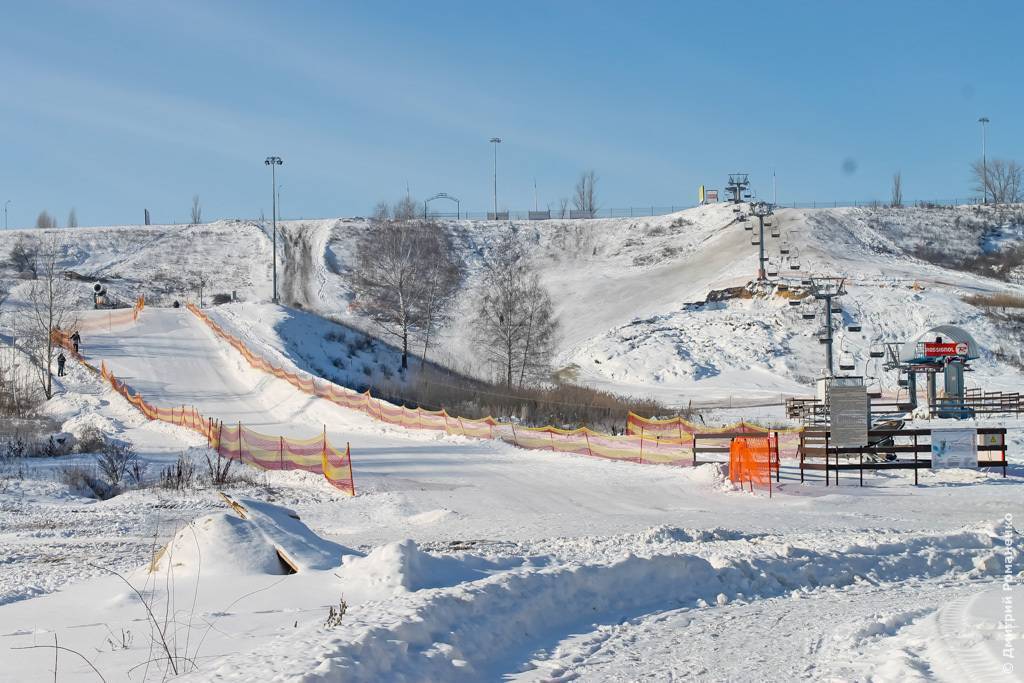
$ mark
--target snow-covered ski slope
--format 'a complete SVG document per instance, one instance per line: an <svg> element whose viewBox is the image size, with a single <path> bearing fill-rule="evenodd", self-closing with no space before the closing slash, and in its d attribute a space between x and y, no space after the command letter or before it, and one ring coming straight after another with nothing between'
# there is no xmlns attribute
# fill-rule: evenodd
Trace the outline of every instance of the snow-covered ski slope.
<svg viewBox="0 0 1024 683"><path fill-rule="evenodd" d="M937 681L973 680L997 669L1000 631L991 624L993 595L1001 594L1003 518L1021 509L1020 477L953 470L922 474L922 488L912 488L905 473L871 475L868 488L799 485L790 471L774 498L731 490L718 467L677 468L620 463L393 428L301 393L288 384L253 370L189 311L150 307L132 325L86 335L84 350L158 405L186 404L227 421L241 421L262 432L309 436L326 427L332 442L351 441L358 497L341 497L313 476L283 488L277 472L256 495L295 508L317 544L341 555L339 565L280 576L261 536L208 501L149 489L90 504L44 482L22 481L0 509L0 542L24 579L45 582L38 591L11 591L14 600L0 607L0 637L8 651L0 680L52 680L52 649L14 650L53 642L86 653L107 680L138 680L149 658L148 681L163 677L163 664L152 653L145 611L124 582L97 569L54 568L53 573L78 579L59 582L45 576L50 556L73 555L81 565L117 567L161 609L168 606L175 651L192 653L199 665L185 680L436 681L692 678L696 680L907 679L925 670ZM124 401L106 391L97 402L71 396L90 386L79 368L61 389L65 408L82 401L82 411L129 420ZM60 679L94 680L92 669L74 656L59 657ZM143 570L171 532L175 553L157 578ZM343 597L349 605L341 626L325 627L326 610ZM245 306L211 314L242 332ZM194 442L195 436L163 425L166 441ZM254 314L279 319L269 307L256 307ZM262 348L285 348L281 339L268 339Z"/></svg>
<svg viewBox="0 0 1024 683"><path fill-rule="evenodd" d="M703 300L709 291L747 283L756 270L756 248L728 205L714 205L653 218L519 222L515 224L556 301L562 324L557 367L589 384L628 393L657 396L669 404L778 401L780 395L807 394L822 362L822 350L815 337L821 322L805 320L781 298L732 300L700 307L684 305ZM885 391L896 392L896 384L867 353L875 342L911 339L936 324L958 323L974 334L984 350L968 385L1011 390L1024 384L1020 368L995 360L995 350L1019 356L1022 340L961 299L968 294L1022 290L1022 286L925 263L912 255L919 249L945 249L969 256L1021 244L1020 229L1000 225L999 219L977 215L976 206L951 209L782 209L773 217L781 237L767 239L768 255L780 264L780 277L791 282L808 274L847 276L849 294L841 300L845 322L862 324L862 332L841 332L836 348ZM244 301L265 301L269 296L270 244L265 231L252 223L227 221L198 226L83 228L57 232L66 252L66 266L86 278L104 278L114 296L126 301L142 292L157 306L176 300L198 300L198 281L204 280L204 296L237 294ZM359 315L345 276L353 264L355 242L368 226L364 218L283 222L280 273L283 299L371 330L373 326ZM442 334L432 355L462 371L487 374L474 348L471 324L477 265L505 224L477 221L451 221L446 223L470 269L457 321ZM801 270L790 270L778 250L786 241ZM19 231L0 234L0 254L11 245ZM89 297L87 280L80 289L83 304ZM15 287L14 303L25 283Z"/></svg>

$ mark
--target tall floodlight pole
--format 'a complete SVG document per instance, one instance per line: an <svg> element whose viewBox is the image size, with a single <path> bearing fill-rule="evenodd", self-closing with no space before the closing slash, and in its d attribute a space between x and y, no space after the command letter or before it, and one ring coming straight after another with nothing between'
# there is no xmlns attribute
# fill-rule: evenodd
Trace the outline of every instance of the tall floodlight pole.
<svg viewBox="0 0 1024 683"><path fill-rule="evenodd" d="M272 174L272 265L273 289L272 300L276 305L279 301L278 296L276 261L276 241L277 231L276 227L277 203L276 166L283 165L282 158L275 156L270 156L265 159L265 165L271 166Z"/></svg>
<svg viewBox="0 0 1024 683"><path fill-rule="evenodd" d="M982 176L984 199L984 203L987 204L987 170L986 147L986 127L989 122L988 118L983 116L977 120L982 125L982 149L983 157Z"/></svg>
<svg viewBox="0 0 1024 683"><path fill-rule="evenodd" d="M493 194L494 218L497 219L497 150L497 145L503 141L498 137L492 137L490 140L494 147L494 163L493 186Z"/></svg>

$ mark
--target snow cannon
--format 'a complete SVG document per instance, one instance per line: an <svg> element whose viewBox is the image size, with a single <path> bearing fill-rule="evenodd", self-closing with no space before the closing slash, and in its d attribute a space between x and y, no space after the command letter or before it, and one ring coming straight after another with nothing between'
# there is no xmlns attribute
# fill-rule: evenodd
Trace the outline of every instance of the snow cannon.
<svg viewBox="0 0 1024 683"><path fill-rule="evenodd" d="M107 289L101 282L95 282L92 287L94 300L94 308L98 308L106 303Z"/></svg>

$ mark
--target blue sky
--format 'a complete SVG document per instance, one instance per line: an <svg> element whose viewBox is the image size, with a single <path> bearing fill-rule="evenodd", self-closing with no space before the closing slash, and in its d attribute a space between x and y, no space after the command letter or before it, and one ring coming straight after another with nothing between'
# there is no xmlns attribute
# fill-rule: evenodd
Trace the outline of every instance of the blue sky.
<svg viewBox="0 0 1024 683"><path fill-rule="evenodd" d="M270 215L270 183L264 156L279 154L282 213L285 217L364 215L381 199L447 192L476 212L491 207L492 136L500 135L498 192L501 208L532 209L535 178L541 207L568 196L581 169L595 169L601 206L692 204L699 184L721 188L729 171L748 171L759 194L768 198L775 168L780 202L888 197L891 174L900 170L908 198L951 198L969 195L968 163L980 155L979 115L990 117L988 156L1022 159L1019 28L1024 12L1017 3L913 2L754 2L733 22L723 4L668 2L274 2L55 2L40 0L6 5L2 59L0 202L10 199L10 225L28 225L46 208L62 223L73 206L82 224L138 223L146 206L156 222L186 221L192 194L201 195L205 218Z"/></svg>

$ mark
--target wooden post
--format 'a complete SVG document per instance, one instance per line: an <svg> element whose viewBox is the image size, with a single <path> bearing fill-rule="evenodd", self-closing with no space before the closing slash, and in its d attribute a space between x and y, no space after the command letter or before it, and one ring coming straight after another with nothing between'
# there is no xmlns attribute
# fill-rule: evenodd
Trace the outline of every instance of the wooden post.
<svg viewBox="0 0 1024 683"><path fill-rule="evenodd" d="M283 436L279 436L279 444L280 466L281 470L284 470L283 455Z"/></svg>
<svg viewBox="0 0 1024 683"><path fill-rule="evenodd" d="M642 464L643 462L643 455L644 429L644 425L641 423L640 445L639 452L639 463Z"/></svg>
<svg viewBox="0 0 1024 683"><path fill-rule="evenodd" d="M217 447L217 451L218 455L222 455L222 439L223 425L223 421L220 421L218 426Z"/></svg>
<svg viewBox="0 0 1024 683"><path fill-rule="evenodd" d="M918 437L916 432L913 437L914 443L914 485L917 486L918 484ZM895 438L894 441L895 444Z"/></svg>
<svg viewBox="0 0 1024 683"><path fill-rule="evenodd" d="M584 430L584 434L587 444L588 451L588 455L593 456L593 455L589 440L589 432L590 431L585 428Z"/></svg>
<svg viewBox="0 0 1024 683"><path fill-rule="evenodd" d="M239 460L244 461L243 437L243 435L241 422L239 420L238 425L238 432L239 454Z"/></svg>
<svg viewBox="0 0 1024 683"><path fill-rule="evenodd" d="M511 422L511 429L512 429L514 445L518 447L519 446L516 433L515 430L515 426L514 422Z"/></svg>

